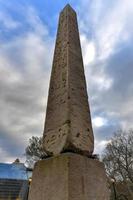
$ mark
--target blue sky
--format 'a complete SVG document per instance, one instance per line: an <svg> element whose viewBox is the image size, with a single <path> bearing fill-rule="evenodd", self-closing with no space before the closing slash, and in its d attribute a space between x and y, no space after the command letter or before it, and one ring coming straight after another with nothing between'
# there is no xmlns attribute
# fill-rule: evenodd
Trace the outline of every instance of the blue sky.
<svg viewBox="0 0 133 200"><path fill-rule="evenodd" d="M70 3L77 12L84 63L88 92L94 132L95 138L95 153L101 153L108 142L114 131L120 128L125 129L132 128L133 116L133 81L132 77L133 73L133 26L132 22L133 16L133 0L80 0L74 1L56 0L58 1L50 0L11 0L0 0L0 92L1 96L0 101L0 152L1 162L11 162L18 157L24 160L24 151L30 137L42 135L45 116L48 88L54 48L59 13L66 3Z"/></svg>

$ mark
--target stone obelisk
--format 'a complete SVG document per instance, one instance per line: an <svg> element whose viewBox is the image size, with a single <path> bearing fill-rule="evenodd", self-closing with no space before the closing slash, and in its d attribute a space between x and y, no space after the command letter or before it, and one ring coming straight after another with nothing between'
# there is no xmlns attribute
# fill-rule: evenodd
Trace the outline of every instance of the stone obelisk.
<svg viewBox="0 0 133 200"><path fill-rule="evenodd" d="M91 121L84 71L79 35L76 14L69 4L60 12L59 24L55 48L52 70L49 91L44 132L44 136L43 138L45 150L49 156L49 158L37 162L34 169L32 182L29 193L29 200L109 200L109 195L107 185L107 180L103 163L99 162L98 160L92 159L92 155L94 146L94 140Z"/></svg>
<svg viewBox="0 0 133 200"><path fill-rule="evenodd" d="M44 147L49 155L57 155L62 152L70 150L68 151L80 152L87 155L91 155L93 151L94 145L94 140L91 122L90 112L89 108L86 84L84 72L83 62L80 43L78 27L76 13L68 4L60 14L59 23L56 42L53 62L49 92L45 124L44 133Z"/></svg>

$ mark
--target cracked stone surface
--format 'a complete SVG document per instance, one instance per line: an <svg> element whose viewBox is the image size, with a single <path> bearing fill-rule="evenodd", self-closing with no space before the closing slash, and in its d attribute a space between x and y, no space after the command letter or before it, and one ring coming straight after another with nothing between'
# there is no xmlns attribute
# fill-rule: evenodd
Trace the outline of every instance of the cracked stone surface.
<svg viewBox="0 0 133 200"><path fill-rule="evenodd" d="M60 14L59 20L58 29L53 62L51 76L47 106L45 124L43 141L44 139L44 148L49 155L57 155L64 151L69 151L78 152L89 155L93 154L94 144L94 139L91 120L86 84L84 70L81 48L77 20L76 13L68 4Z"/></svg>

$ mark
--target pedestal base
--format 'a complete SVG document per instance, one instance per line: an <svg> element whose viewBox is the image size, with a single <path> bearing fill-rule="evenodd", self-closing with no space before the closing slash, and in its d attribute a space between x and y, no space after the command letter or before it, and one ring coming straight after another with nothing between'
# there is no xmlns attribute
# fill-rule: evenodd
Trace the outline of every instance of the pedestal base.
<svg viewBox="0 0 133 200"><path fill-rule="evenodd" d="M109 193L107 185L107 180L103 163L99 162L98 160L94 160L77 154L69 153L65 153L67 154L62 154L56 157L49 158L45 160L40 161L36 163L33 174L33 177L29 193L29 200L109 200Z"/></svg>

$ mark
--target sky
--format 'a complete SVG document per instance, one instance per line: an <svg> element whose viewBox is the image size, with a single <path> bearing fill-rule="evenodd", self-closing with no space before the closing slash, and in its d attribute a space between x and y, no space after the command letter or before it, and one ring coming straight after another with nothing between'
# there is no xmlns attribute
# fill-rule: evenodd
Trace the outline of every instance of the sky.
<svg viewBox="0 0 133 200"><path fill-rule="evenodd" d="M57 27L59 13L68 2L76 11L78 16L78 20L84 65L88 91L89 101L91 112L93 129L95 140L95 153L101 154L114 132L120 129L126 129L133 128L133 36L133 0L128 0L55 0L0 0L0 162L13 162L17 157L24 161L24 153L29 140L33 136L42 136L43 132L48 91Z"/></svg>

